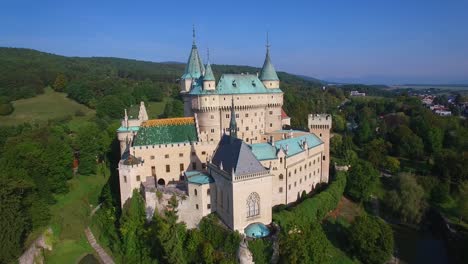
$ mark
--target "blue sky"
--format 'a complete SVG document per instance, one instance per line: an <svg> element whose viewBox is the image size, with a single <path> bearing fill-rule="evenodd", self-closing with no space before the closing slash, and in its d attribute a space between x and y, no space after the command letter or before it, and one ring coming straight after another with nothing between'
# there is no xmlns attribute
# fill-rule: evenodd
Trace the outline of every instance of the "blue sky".
<svg viewBox="0 0 468 264"><path fill-rule="evenodd" d="M468 1L456 0L437 1L393 0L293 1L242 1L144 1L96 0L92 1L2 0L0 12L0 46L23 47L69 56L110 56L155 61L186 61L191 45L192 23L196 26L198 46L205 60L208 47L212 63L261 66L264 60L266 31L270 32L272 60L277 70L306 75L322 79L374 83L468 83Z"/></svg>

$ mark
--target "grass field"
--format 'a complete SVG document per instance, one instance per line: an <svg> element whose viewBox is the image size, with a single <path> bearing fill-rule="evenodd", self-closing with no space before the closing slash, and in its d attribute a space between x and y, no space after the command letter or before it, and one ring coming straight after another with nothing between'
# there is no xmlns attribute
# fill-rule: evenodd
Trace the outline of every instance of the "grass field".
<svg viewBox="0 0 468 264"><path fill-rule="evenodd" d="M31 98L18 100L13 102L14 109L13 113L7 116L0 116L0 125L16 125L28 122L32 123L43 122L52 119L64 118L68 116L74 116L77 111L83 112L87 118L94 115L95 111L68 98L67 98L65 93L59 93L54 91L48 86L45 90L44 94Z"/></svg>
<svg viewBox="0 0 468 264"><path fill-rule="evenodd" d="M93 254L94 252L92 248L88 243L83 230L88 226L90 220L89 216L91 211L98 203L98 198L102 188L107 181L110 172L106 171L105 175L99 174L86 176L78 175L69 182L70 191L66 195L57 196L57 203L52 206L51 211L52 216L51 221L51 226L54 232L53 245L53 250L50 252L46 252L45 257L46 263L78 263L79 259L90 253Z"/></svg>
<svg viewBox="0 0 468 264"><path fill-rule="evenodd" d="M147 111L150 119L153 119L158 117L164 110L167 100L162 101L164 102L149 102L147 106Z"/></svg>

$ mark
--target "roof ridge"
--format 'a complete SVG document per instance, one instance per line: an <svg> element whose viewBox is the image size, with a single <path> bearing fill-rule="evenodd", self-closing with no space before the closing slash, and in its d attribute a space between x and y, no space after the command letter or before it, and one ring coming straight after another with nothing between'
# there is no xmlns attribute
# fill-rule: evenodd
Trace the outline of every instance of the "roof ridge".
<svg viewBox="0 0 468 264"><path fill-rule="evenodd" d="M195 118L193 117L178 117L176 118L172 118L156 119L152 119L142 122L141 127L151 127L155 126L172 125L188 125L195 124Z"/></svg>

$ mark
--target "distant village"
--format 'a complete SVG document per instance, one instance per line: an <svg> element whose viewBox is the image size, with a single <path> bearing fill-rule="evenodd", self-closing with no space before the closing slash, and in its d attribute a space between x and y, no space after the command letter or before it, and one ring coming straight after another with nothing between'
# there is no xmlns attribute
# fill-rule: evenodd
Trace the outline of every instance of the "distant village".
<svg viewBox="0 0 468 264"><path fill-rule="evenodd" d="M458 95L438 96L429 94L421 94L417 95L414 95L420 98L421 102L424 106L428 108L435 114L442 116L446 116L459 115L464 117L468 116L468 102L467 98L462 96Z"/></svg>

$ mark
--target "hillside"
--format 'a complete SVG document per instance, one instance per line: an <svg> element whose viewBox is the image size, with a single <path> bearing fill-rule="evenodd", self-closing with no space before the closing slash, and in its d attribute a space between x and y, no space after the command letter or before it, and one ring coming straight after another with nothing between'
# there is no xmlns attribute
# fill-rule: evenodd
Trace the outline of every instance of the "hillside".
<svg viewBox="0 0 468 264"><path fill-rule="evenodd" d="M177 100L179 88L177 82L184 70L185 65L180 63L160 63L117 58L91 57L87 58L62 56L29 49L13 48L0 48L0 103L5 104L15 100L32 97L44 93L44 87L51 86L57 91L66 93L68 97L97 111L98 116L120 117L123 108L137 103L141 100L159 102L170 96ZM334 109L343 96L336 88L324 94L320 89L323 85L314 79L306 80L302 77L282 72L277 73L282 81L282 88L285 93L285 109L293 119L293 125L304 128L306 113ZM221 65L212 65L216 78L220 77L221 73L253 73L258 72L259 68L247 66ZM4 116L12 111L5 111Z"/></svg>

